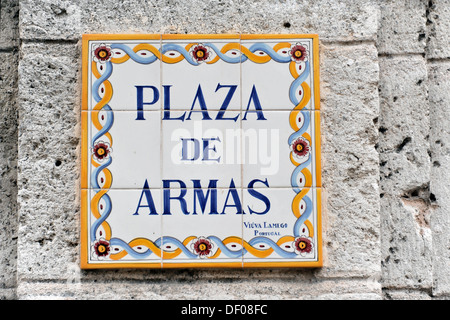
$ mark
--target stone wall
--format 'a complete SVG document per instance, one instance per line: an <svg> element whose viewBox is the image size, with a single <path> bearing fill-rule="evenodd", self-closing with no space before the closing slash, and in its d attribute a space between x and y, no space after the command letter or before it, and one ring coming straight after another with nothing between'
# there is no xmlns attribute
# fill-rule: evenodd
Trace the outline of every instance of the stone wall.
<svg viewBox="0 0 450 320"><path fill-rule="evenodd" d="M18 164L17 158L18 146L18 86L19 37L18 30L18 16L19 10L18 1L0 1L0 8L0 299L12 299L16 297L17 277L17 246L18 234L17 211L17 186Z"/></svg>
<svg viewBox="0 0 450 320"><path fill-rule="evenodd" d="M447 165L445 159L448 155L448 118L446 114L450 106L449 84L450 68L450 38L448 33L450 18L450 1L405 1L380 1L380 22L377 42L380 71L379 87L380 109L378 150L380 157L381 250L382 282L384 298L423 298L444 297L450 295L449 242L449 214L446 196L449 190Z"/></svg>
<svg viewBox="0 0 450 320"><path fill-rule="evenodd" d="M450 0L321 0L306 1L278 0L205 1L145 0L1 0L0 5L0 83L1 131L0 150L0 227L0 298L7 299L212 299L446 299L450 297L449 209L450 175L450 135L448 131L450 114ZM321 80L324 267L319 269L171 270L83 270L79 269L80 181L81 37L84 33L318 33L320 41L320 72Z"/></svg>

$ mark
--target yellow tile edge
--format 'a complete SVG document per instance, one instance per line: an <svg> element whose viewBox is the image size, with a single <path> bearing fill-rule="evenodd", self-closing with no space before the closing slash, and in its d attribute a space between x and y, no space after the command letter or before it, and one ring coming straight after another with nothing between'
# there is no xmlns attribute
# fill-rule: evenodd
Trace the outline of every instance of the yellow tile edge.
<svg viewBox="0 0 450 320"><path fill-rule="evenodd" d="M240 39L240 35L238 34L162 34L162 40L167 40L184 39L188 40L203 39Z"/></svg>
<svg viewBox="0 0 450 320"><path fill-rule="evenodd" d="M89 133L88 126L88 115L87 111L82 111L81 118L81 189L87 189L88 187L88 131Z"/></svg>
<svg viewBox="0 0 450 320"><path fill-rule="evenodd" d="M263 268L269 268L273 267L280 268L290 268L294 267L301 268L318 268L323 266L322 260L317 261L304 262L247 262L242 265L242 263L196 263L198 264L190 263L165 263L161 266L161 262L149 263L107 263L103 264L99 263L81 263L81 269L179 269L183 268L202 269L221 269L225 268L234 269Z"/></svg>
<svg viewBox="0 0 450 320"><path fill-rule="evenodd" d="M319 39L317 34L313 38L313 60L314 68L313 66L314 82L314 99L315 97L314 105L314 109L319 110L320 110L320 70L319 49Z"/></svg>
<svg viewBox="0 0 450 320"><path fill-rule="evenodd" d="M88 261L88 232L87 228L88 204L88 190L84 189L85 190L81 190L81 227L80 236L81 242L80 251L80 266L83 270L87 267Z"/></svg>
<svg viewBox="0 0 450 320"><path fill-rule="evenodd" d="M320 119L320 111L314 111L315 113L315 118L314 116L315 122L315 145L314 147L315 151L315 155L316 161L315 159L316 173L316 187L322 187L321 172L321 140Z"/></svg>
<svg viewBox="0 0 450 320"><path fill-rule="evenodd" d="M317 42L318 40L318 34L82 34L82 41L104 40L152 40L183 39L240 39L244 40L261 39L302 39L311 38Z"/></svg>
<svg viewBox="0 0 450 320"><path fill-rule="evenodd" d="M322 222L322 189L318 187L316 196L317 202L317 218L318 250L318 259L317 263L318 263L317 267L322 267L323 265L323 243Z"/></svg>
<svg viewBox="0 0 450 320"><path fill-rule="evenodd" d="M87 35L83 35L82 42L82 106L81 110L84 111L84 110L88 110L88 81L89 53L89 45L88 47L89 41Z"/></svg>
<svg viewBox="0 0 450 320"><path fill-rule="evenodd" d="M247 268L318 268L323 266L322 262L320 261L303 262L305 261L301 262L244 262L244 269Z"/></svg>
<svg viewBox="0 0 450 320"><path fill-rule="evenodd" d="M81 269L161 269L161 264L159 261L155 263L107 263L103 264L99 263L92 263L81 265Z"/></svg>

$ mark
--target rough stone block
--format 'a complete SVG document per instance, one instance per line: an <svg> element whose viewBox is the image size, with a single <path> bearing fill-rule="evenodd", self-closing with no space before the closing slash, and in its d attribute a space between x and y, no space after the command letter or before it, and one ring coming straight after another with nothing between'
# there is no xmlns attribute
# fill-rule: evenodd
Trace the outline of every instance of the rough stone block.
<svg viewBox="0 0 450 320"><path fill-rule="evenodd" d="M379 144L380 162L381 209L382 225L381 229L383 285L388 288L427 288L431 286L432 270L432 244L430 224L430 216L432 208L429 202L430 160L429 132L430 128L426 61L420 56L410 56L384 57L380 59L380 139Z"/></svg>
<svg viewBox="0 0 450 320"><path fill-rule="evenodd" d="M269 277L258 282L256 287L252 279L232 280L218 278L206 281L202 279L176 282L160 281L142 282L138 285L134 282L122 281L77 283L39 282L21 282L18 287L18 295L24 300L42 299L63 300L89 299L98 300L190 300L194 297L200 300L216 299L221 300L264 300L268 299L279 300L306 300L319 299L323 300L336 299L381 299L381 292L379 283L366 280L343 279L316 282L300 283L292 280L278 281Z"/></svg>
<svg viewBox="0 0 450 320"><path fill-rule="evenodd" d="M419 198L403 198L386 194L381 200L381 207L382 221L381 225L382 263L382 269L383 273L382 284L384 288L430 288L432 284L433 263L432 250L432 235L430 225L430 221L431 209L427 202Z"/></svg>
<svg viewBox="0 0 450 320"><path fill-rule="evenodd" d="M427 55L428 58L450 58L450 0L434 0L429 2L429 6L427 10L427 21L428 32Z"/></svg>
<svg viewBox="0 0 450 320"><path fill-rule="evenodd" d="M14 135L17 129L17 106L16 102L17 94L17 76L18 54L18 50L14 50L6 52L0 52L0 93L1 97L0 102L0 132L2 133L0 143L5 141L16 142L11 136Z"/></svg>
<svg viewBox="0 0 450 320"><path fill-rule="evenodd" d="M17 106L16 102L17 94L17 67L18 61L17 52L12 51L10 52L0 52L0 162L0 266L0 288L11 288L15 286L16 282L17 232Z"/></svg>
<svg viewBox="0 0 450 320"><path fill-rule="evenodd" d="M423 53L426 45L426 1L422 0L380 0L380 17L377 41L377 46L380 53Z"/></svg>
<svg viewBox="0 0 450 320"><path fill-rule="evenodd" d="M83 0L79 1L56 0L22 0L21 5L21 39L53 39L78 40L83 33L233 33L318 33L322 39L331 41L362 40L375 40L377 31L378 5L372 0L361 0L356 6L352 0L341 1L335 0L299 2L295 1L274 1L264 0L222 1L216 0L207 2L198 0L189 1L163 0L149 2L144 0L128 1Z"/></svg>
<svg viewBox="0 0 450 320"><path fill-rule="evenodd" d="M430 166L429 145L429 115L426 60L419 56L402 57L380 57L380 109L381 115L379 123L380 137L379 141L381 192L390 194L403 195L428 187Z"/></svg>
<svg viewBox="0 0 450 320"><path fill-rule="evenodd" d="M19 66L19 113L18 158L19 173L18 178L19 227L18 258L18 271L19 277L58 279L66 277L66 265L78 259L79 223L79 155L80 125L79 58L80 48L72 44L24 43L21 49L22 57Z"/></svg>
<svg viewBox="0 0 450 320"><path fill-rule="evenodd" d="M18 46L19 41L18 36L19 32L18 28L19 14L19 0L9 0L7 1L2 1L0 4L0 49L5 49L14 47Z"/></svg>
<svg viewBox="0 0 450 320"><path fill-rule="evenodd" d="M59 0L54 1L46 0L30 0L28 1L21 1L20 20L20 37L23 39L61 39L68 40L79 39L81 34L81 18L82 6L87 4L86 0L77 1ZM109 20L103 17L106 23Z"/></svg>
<svg viewBox="0 0 450 320"><path fill-rule="evenodd" d="M407 289L403 290L387 290L383 292L384 295L384 299L391 300L430 300L432 299L428 293L422 291L416 290L410 290Z"/></svg>
<svg viewBox="0 0 450 320"><path fill-rule="evenodd" d="M437 296L450 295L450 253L449 249L450 245L450 201L449 197L450 191L450 186L448 182L450 179L450 133L448 129L450 125L450 61L431 63L429 66L429 85L430 119L431 126L430 139L430 143L432 159L430 190L430 199L433 205L433 209L431 217L431 225L433 240L433 295Z"/></svg>
<svg viewBox="0 0 450 320"><path fill-rule="evenodd" d="M15 287L10 289L0 289L0 300L13 300L17 298L16 291Z"/></svg>
<svg viewBox="0 0 450 320"><path fill-rule="evenodd" d="M357 274L361 276L378 276L380 269L379 215L378 164L378 155L375 149L378 135L377 124L379 113L379 104L377 87L379 74L377 53L375 45L333 46L323 45L321 51L321 83L322 145L322 171L324 191L324 243L326 251L325 268L319 272L319 276L329 277L336 276L349 276Z"/></svg>

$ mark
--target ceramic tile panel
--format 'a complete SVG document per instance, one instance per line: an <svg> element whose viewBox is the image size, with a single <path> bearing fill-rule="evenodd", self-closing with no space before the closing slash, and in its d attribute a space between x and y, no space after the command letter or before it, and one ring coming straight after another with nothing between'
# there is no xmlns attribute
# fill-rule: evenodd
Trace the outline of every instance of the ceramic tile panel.
<svg viewBox="0 0 450 320"><path fill-rule="evenodd" d="M160 54L160 35L155 35L138 41L130 39L124 40L109 39L107 42L103 39L89 41L88 55L87 59L92 62L90 68L92 72L85 74L89 83L89 96L88 103L83 106L83 110L101 110L110 109L114 111L125 110L161 110L161 63L159 58Z"/></svg>
<svg viewBox="0 0 450 320"><path fill-rule="evenodd" d="M83 67L81 173L82 215L81 268L101 268L306 267L322 266L321 241L321 182L319 85L317 35L84 35L83 40Z"/></svg>
<svg viewBox="0 0 450 320"><path fill-rule="evenodd" d="M162 237L161 228L161 189L110 190L100 189L83 189L82 211L90 212L91 214L83 216L86 220L82 229L82 237L90 246L82 248L82 256L90 266L99 268L106 267L113 261L117 268L123 265L150 268L161 268L161 260L162 254L160 249Z"/></svg>

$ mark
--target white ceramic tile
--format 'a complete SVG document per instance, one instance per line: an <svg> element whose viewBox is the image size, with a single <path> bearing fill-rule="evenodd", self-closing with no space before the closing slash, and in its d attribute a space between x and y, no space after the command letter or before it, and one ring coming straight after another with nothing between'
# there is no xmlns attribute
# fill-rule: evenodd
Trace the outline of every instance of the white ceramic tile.
<svg viewBox="0 0 450 320"><path fill-rule="evenodd" d="M185 55L181 61L173 63L166 59L162 64L162 81L165 98L164 107L174 110L200 110L204 100L204 107L210 110L218 110L223 107L227 110L240 110L240 53L239 48L235 48L221 52L225 45L232 43L239 47L239 39L210 40L204 39L202 40L183 41L175 40L163 40L162 51L167 58L173 59ZM201 52L209 57L204 61L195 59L195 52Z"/></svg>
<svg viewBox="0 0 450 320"><path fill-rule="evenodd" d="M244 206L243 228L244 246L247 250L244 255L244 263L286 261L284 262L303 261L317 261L319 249L318 236L319 225L318 212L320 189L304 189L298 194L291 189L285 188L257 188L243 190ZM301 239L310 244L310 248L300 248L295 245L296 241ZM297 195L300 201L293 201ZM297 207L294 213L293 207Z"/></svg>
<svg viewBox="0 0 450 320"><path fill-rule="evenodd" d="M109 190L106 194L101 190L90 189L88 222L90 226L89 241L91 245L89 259L94 263L114 262L121 263L134 262L138 261L144 263L150 262L161 263L159 247L161 239L161 193L160 189L134 190ZM96 253L95 246L100 240L106 243L109 248L109 255L103 256ZM96 216L95 207L98 211Z"/></svg>
<svg viewBox="0 0 450 320"><path fill-rule="evenodd" d="M107 167L111 173L112 177L112 181L111 188L119 189L128 188L135 188L139 189L143 187L146 179L150 188L157 188L161 186L160 142L161 130L161 111L145 111L145 120L136 120L137 116L135 111L100 111L97 117L102 128L111 128L107 131L111 136L104 134L98 137L89 147L93 154L96 146L102 143L107 144L109 153L105 159L96 159L100 165L106 164L110 160L112 161ZM93 141L100 131L92 123L92 134L89 141ZM95 187L95 176L91 174L91 186ZM98 175L97 181L100 185L102 182L102 176ZM91 165L91 172L95 173L96 167ZM95 117L97 113L92 112L92 116Z"/></svg>
<svg viewBox="0 0 450 320"><path fill-rule="evenodd" d="M218 180L217 186L228 188L232 180L236 187L241 187L241 165L240 142L240 121L226 120L213 120L217 117L218 111L209 111L212 120L203 120L203 113L194 113L190 120L163 120L163 143L162 147L163 157L163 179L180 179L186 184L172 187L182 187L193 188L192 179L201 179L201 187L207 187L210 180ZM230 116L239 117L240 111L230 111Z"/></svg>
<svg viewBox="0 0 450 320"><path fill-rule="evenodd" d="M312 134L311 126L315 119L309 110L291 112L285 111L263 111L264 120L257 120L256 113L248 114L242 122L243 135L242 139L243 153L243 186L247 187L249 183L255 179L264 181L270 187L288 187L295 185L301 188L305 186L315 186L315 174L313 165L315 160L314 142L311 138ZM295 152L293 148L299 144L304 150ZM290 127L292 122L295 128Z"/></svg>
<svg viewBox="0 0 450 320"><path fill-rule="evenodd" d="M203 263L237 263L241 267L242 257L242 190L238 188L222 189L206 189L163 189L163 198L165 211L162 217L163 225L163 263L177 263L184 262ZM206 247L202 248L198 246L203 243Z"/></svg>
<svg viewBox="0 0 450 320"><path fill-rule="evenodd" d="M113 41L105 43L101 41L92 43L93 46L103 43L109 47L112 53L112 57L109 61L101 63L95 63L99 74L105 77L103 82L99 85L96 85L97 78L94 74L90 74L92 95L91 108L94 109L98 102L95 96L95 92L98 92L99 97L103 99L107 94L106 81L110 83L112 90L112 95L107 104L115 111L122 110L138 110L138 105L143 107L143 110L160 110L162 97L161 88L161 62L151 50L160 50L160 41ZM138 101L139 92L142 92L142 104ZM125 57L130 57L125 61L123 61Z"/></svg>
<svg viewBox="0 0 450 320"><path fill-rule="evenodd" d="M308 50L310 58L312 53L311 49L312 41L310 40L289 39L285 40L281 39L275 42L262 39L260 40L242 40L242 49L244 54L242 58L242 104L243 110L254 108L254 100L250 97L258 96L259 102L262 108L266 110L291 110L302 102L302 109L314 109L314 102L313 77L312 73L313 63L312 59L305 59L305 61L293 62L290 56L292 48L298 43L302 43L304 47ZM292 63L294 70L289 69Z"/></svg>

